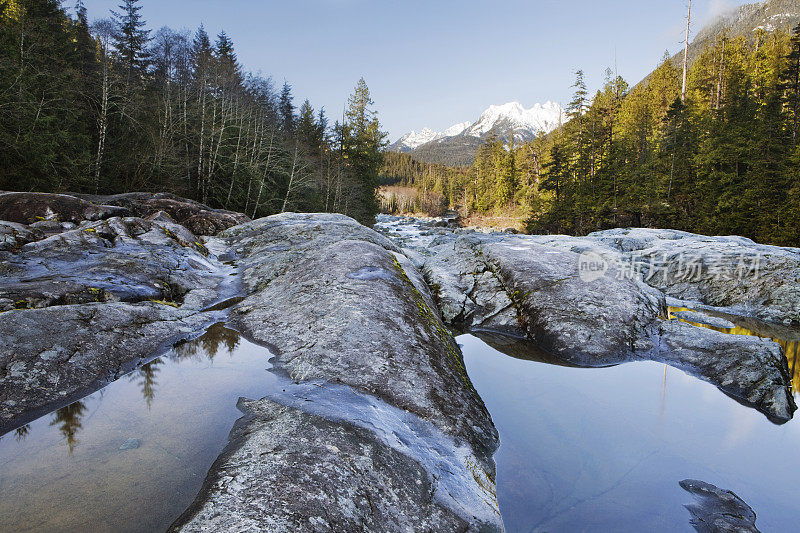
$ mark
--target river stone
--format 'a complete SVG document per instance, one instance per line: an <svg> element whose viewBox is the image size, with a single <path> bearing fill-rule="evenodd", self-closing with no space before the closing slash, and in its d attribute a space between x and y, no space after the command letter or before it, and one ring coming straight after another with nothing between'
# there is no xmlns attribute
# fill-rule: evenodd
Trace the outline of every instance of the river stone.
<svg viewBox="0 0 800 533"><path fill-rule="evenodd" d="M581 279L579 272L579 254L567 249L555 250L523 236L504 237L496 235L466 235L432 248L433 255L425 261L424 272L442 306L444 318L457 327L466 325L470 329L488 329L526 335L542 348L567 361L588 366L604 366L630 360L635 354L652 350L652 335L657 329L658 317L666 312L663 295L636 280L610 275L588 282Z"/></svg>
<svg viewBox="0 0 800 533"><path fill-rule="evenodd" d="M117 216L129 216L131 212L123 207L93 203L70 195L60 194L21 192L0 192L0 220L28 224L46 220L53 221L78 223L84 221L95 221Z"/></svg>
<svg viewBox="0 0 800 533"><path fill-rule="evenodd" d="M45 238L44 232L35 228L18 223L0 220L0 252L7 251L15 251L25 244Z"/></svg>
<svg viewBox="0 0 800 533"><path fill-rule="evenodd" d="M115 303L99 303L55 306L43 309L13 310L0 314L0 435L88 394L132 370L139 363L164 352L180 339L202 329L212 318L190 310L178 309L163 304L147 302L137 304Z"/></svg>
<svg viewBox="0 0 800 533"><path fill-rule="evenodd" d="M14 253L0 251L3 266L0 270L0 312L16 308L40 308L58 305L113 301L137 302L151 300L163 301L200 308L214 300L229 269L214 258L196 236L178 224L166 222L153 222L133 217L119 218L115 217L103 221L83 223L79 228L25 244Z"/></svg>
<svg viewBox="0 0 800 533"><path fill-rule="evenodd" d="M640 264L643 277L647 283L670 296L684 300L697 301L729 312L772 322L800 325L800 249L761 245L749 239L735 236L711 237L673 230L656 230L637 228L608 230L591 234L585 238L626 253L626 260Z"/></svg>
<svg viewBox="0 0 800 533"><path fill-rule="evenodd" d="M229 229L218 236L227 240L231 249L237 257L237 261L242 271L242 282L249 291L260 289L282 274L311 249L348 239L374 243L388 250L399 252L398 248L387 238L365 227L349 217L335 214L305 214L285 213L258 220L258 224L245 224Z"/></svg>
<svg viewBox="0 0 800 533"><path fill-rule="evenodd" d="M733 492L721 489L711 484L702 481L687 479L679 483L682 488L694 496L696 501L685 506L691 515L690 523L698 533L760 533L755 524L756 520L756 512Z"/></svg>
<svg viewBox="0 0 800 533"><path fill-rule="evenodd" d="M701 324L717 328L730 329L737 327L734 323L721 317L717 317L694 311L685 310L671 313L673 317L697 324Z"/></svg>
<svg viewBox="0 0 800 533"><path fill-rule="evenodd" d="M530 338L544 349L566 360L583 364L610 364L631 358L652 348L652 337L660 317L665 314L666 308L663 295L637 280L619 276L613 270L598 279L586 280L581 277L579 267L580 255L572 251L554 250L523 237L514 236L502 239L487 238L480 246L482 260L496 273L510 298L514 302L523 328Z"/></svg>
<svg viewBox="0 0 800 533"><path fill-rule="evenodd" d="M471 332L499 331L525 337L539 349L567 363L582 366L605 366L643 359L662 361L712 383L744 404L759 410L774 422L782 423L792 418L796 406L790 390L791 380L779 344L767 339L728 335L677 321L668 321L665 295L638 278L628 276L619 251L586 239L556 236L511 236L474 234L449 237L427 250L423 270L441 307L443 319L451 326ZM584 279L579 269L580 260L590 254L608 262L608 269L595 279ZM513 306L496 315L481 314L482 310L508 306L507 301Z"/></svg>
<svg viewBox="0 0 800 533"><path fill-rule="evenodd" d="M199 202L167 193L125 193L114 195L105 196L99 195L76 195L85 200L98 204L117 206L126 210L138 217L147 218L163 211L174 221L183 226L196 235L211 236L236 225L244 223L250 220L246 215L230 211L212 208Z"/></svg>
<svg viewBox="0 0 800 533"><path fill-rule="evenodd" d="M232 267L222 264L190 230L162 217L158 221L116 216L97 221L81 220L76 228L74 223L51 221L33 224L48 227L48 232L7 221L0 225L5 245L0 250L0 431L6 431L83 396L166 350L175 342L196 333L221 314L200 311L230 295L235 288ZM58 217L87 218L91 204L74 198L39 196L47 206L59 206ZM26 200L14 203L38 212L32 196L11 195ZM127 211L116 206L114 212Z"/></svg>
<svg viewBox="0 0 800 533"><path fill-rule="evenodd" d="M141 444L141 440L134 438L130 438L123 443L119 448L120 451L125 451L139 448Z"/></svg>
<svg viewBox="0 0 800 533"><path fill-rule="evenodd" d="M475 239L455 239L449 238L434 242L428 255L424 260L422 269L426 279L430 285L444 320L451 326L464 331L468 330L489 329L514 333L520 331L517 311L498 277L492 269L481 260Z"/></svg>
<svg viewBox="0 0 800 533"><path fill-rule="evenodd" d="M659 341L657 351L647 358L662 361L711 383L727 394L749 407L759 410L775 423L784 423L790 420L797 409L791 389L791 377L786 359L779 344L769 339L742 335L732 335L674 320L660 322Z"/></svg>
<svg viewBox="0 0 800 533"><path fill-rule="evenodd" d="M191 532L212 531L330 532L347 531L420 531L443 532L476 530L468 522L436 504L432 497L434 489L430 476L418 463L379 442L369 431L328 421L322 418L266 400L240 403L240 408L249 416L236 424L229 446L213 467L197 500L170 530Z"/></svg>
<svg viewBox="0 0 800 533"><path fill-rule="evenodd" d="M459 349L434 308L431 296L410 260L399 257L397 248L384 237L344 216L283 214L238 226L220 234L236 252L249 297L232 309L231 324L246 336L271 348L273 371L290 384L348 388L432 425L445 436L436 446L442 449L458 445L471 450L473 475L460 488L482 497L470 514L448 500L434 497L448 472L430 471L375 437L375 433L364 429L382 425L377 411L354 424L328 420L312 414L314 405L294 404L279 396L243 404L248 415L237 425L230 448L211 470L204 489L193 507L174 527L189 530L214 529L219 523L235 529L306 530L372 530L401 531L421 528L434 531L503 529L494 495L494 454L499 440L487 410L469 381ZM417 453L434 454L426 463L435 464L435 450L424 447Z"/></svg>

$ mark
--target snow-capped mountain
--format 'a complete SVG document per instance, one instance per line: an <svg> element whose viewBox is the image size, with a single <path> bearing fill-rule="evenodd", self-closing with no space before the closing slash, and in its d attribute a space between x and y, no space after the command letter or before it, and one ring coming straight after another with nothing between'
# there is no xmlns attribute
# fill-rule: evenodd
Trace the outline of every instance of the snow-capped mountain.
<svg viewBox="0 0 800 533"><path fill-rule="evenodd" d="M400 151L409 151L434 140L441 137L443 134L434 131L428 128L424 128L419 133L413 130L402 137L392 145L393 149Z"/></svg>
<svg viewBox="0 0 800 533"><path fill-rule="evenodd" d="M471 126L471 122L470 121L459 123L452 126L443 132L442 137L450 137L458 135L462 133Z"/></svg>
<svg viewBox="0 0 800 533"><path fill-rule="evenodd" d="M463 164L474 156L474 149L491 135L506 141L513 139L517 142L530 140L539 135L549 133L565 121L564 111L559 104L552 102L536 104L531 108L527 109L518 102L512 102L502 105L493 105L484 111L476 121L459 123L442 132L436 132L428 128L408 133L389 146L389 150L404 152L420 151L423 160L452 162L450 155L439 157L437 151L450 154L455 146L460 147L459 152L464 152L464 156L457 159L456 164Z"/></svg>
<svg viewBox="0 0 800 533"><path fill-rule="evenodd" d="M443 132L436 132L428 128L423 128L420 132L412 131L403 136L390 147L391 150L405 152L413 150L427 143L441 139L456 136L464 132L473 123L469 122L463 122L452 126Z"/></svg>
<svg viewBox="0 0 800 533"><path fill-rule="evenodd" d="M523 142L543 133L548 133L556 128L565 121L563 110L559 104L552 102L541 104L537 103L531 109L526 109L518 102L512 102L497 106L493 105L483 112L478 120L466 131L467 135L482 137L492 132L499 137L510 140L512 131L516 140Z"/></svg>

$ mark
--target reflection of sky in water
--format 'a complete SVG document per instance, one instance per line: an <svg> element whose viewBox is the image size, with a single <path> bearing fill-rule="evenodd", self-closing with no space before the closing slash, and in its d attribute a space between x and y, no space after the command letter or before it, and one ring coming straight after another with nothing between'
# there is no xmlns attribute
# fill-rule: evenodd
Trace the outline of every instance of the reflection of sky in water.
<svg viewBox="0 0 800 533"><path fill-rule="evenodd" d="M722 315L733 322L741 322L732 328L726 328L697 323L681 318L682 321L698 326L729 334L756 336L772 339L780 345L787 359L789 371L792 378L792 391L796 400L800 400L800 331L793 329L761 323L759 321L726 315ZM671 316L680 311L694 311L688 308L676 307L669 307Z"/></svg>
<svg viewBox="0 0 800 533"><path fill-rule="evenodd" d="M575 369L516 359L502 354L470 335L460 337L470 377L487 406L501 435L501 447L496 457L498 467L497 492L507 531L568 531L621 530L692 531L683 505L693 498L679 487L678 481L693 477L735 492L756 511L761 531L787 530L800 514L800 499L796 497L795 470L790 458L800 446L800 426L794 420L781 427L772 424L761 414L734 401L709 384L659 363L637 362L604 369Z"/></svg>
<svg viewBox="0 0 800 533"><path fill-rule="evenodd" d="M498 453L498 496L508 531L643 530L690 531L688 514L682 506L693 498L678 486L680 479L697 478L734 491L756 510L761 530L785 530L800 513L789 456L800 446L800 427L794 420L783 426L772 425L763 415L730 399L713 386L674 369L652 362L631 363L606 369L578 369L516 359L497 352L473 336L461 336L467 367L500 432L502 445ZM267 372L269 353L224 328L215 327L198 340L178 346L168 354L83 400L34 422L17 434L12 432L0 439L0 531L48 530L148 531L165 529L194 499L208 469L225 446L231 426L241 413L234 407L239 396L258 398L275 388L278 378Z"/></svg>
<svg viewBox="0 0 800 533"><path fill-rule="evenodd" d="M242 415L235 406L239 396L260 397L276 379L267 371L269 354L265 349L249 343L230 330L215 327L198 340L178 346L168 354L81 401L31 423L19 434L11 432L0 439L0 530L145 531L164 530L193 501L211 465L223 449L234 421ZM120 450L125 443L133 449Z"/></svg>
<svg viewBox="0 0 800 533"><path fill-rule="evenodd" d="M352 424L372 432L379 440L415 460L438 480L433 497L462 516L474 516L490 524L498 519L493 486L469 447L443 434L432 423L343 385L309 382L295 384L268 371L270 351L242 340L236 332L217 325L197 340L176 346L173 350L95 394L33 422L15 435L10 433L0 441L0 531L49 530L104 531L163 531L192 502L211 464L225 446L229 430L241 414L235 407L239 397L268 398L334 421Z"/></svg>

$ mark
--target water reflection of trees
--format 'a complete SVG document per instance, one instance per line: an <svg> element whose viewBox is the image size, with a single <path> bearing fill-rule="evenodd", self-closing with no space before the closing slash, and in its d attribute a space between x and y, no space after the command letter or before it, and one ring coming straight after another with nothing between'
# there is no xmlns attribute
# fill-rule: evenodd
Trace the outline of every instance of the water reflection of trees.
<svg viewBox="0 0 800 533"><path fill-rule="evenodd" d="M164 363L160 358L154 360L149 363L142 366L134 376L134 379L138 381L142 395L150 409L155 396L157 381L156 376L159 371L159 367Z"/></svg>
<svg viewBox="0 0 800 533"><path fill-rule="evenodd" d="M229 354L233 353L239 345L240 339L239 333L226 327L222 323L211 326L206 333L197 339L176 345L173 350L172 358L177 359L204 359L213 360L223 346Z"/></svg>
<svg viewBox="0 0 800 533"><path fill-rule="evenodd" d="M82 427L82 420L86 407L83 402L79 401L57 410L54 415L54 419L51 421L50 426L58 426L59 431L66 440L71 454L73 453L78 443L77 435Z"/></svg>
<svg viewBox="0 0 800 533"><path fill-rule="evenodd" d="M149 409L156 396L158 381L158 375L166 360L177 361L189 359L194 359L198 361L213 361L214 357L224 348L231 356L240 344L240 336L237 332L226 327L222 324L216 324L208 329L205 334L196 339L176 345L168 356L158 358L142 366L130 376L131 381L138 383L143 398L147 403ZM77 437L82 428L82 420L87 407L81 400L54 412L50 426L57 426L58 430L65 439L68 445L70 454L74 453L79 441ZM28 424L19 428L14 431L17 441L23 441L28 435L32 427Z"/></svg>
<svg viewBox="0 0 800 533"><path fill-rule="evenodd" d="M762 323L752 319L743 318L725 317L732 320L741 321L743 325L736 324L734 328L725 328L692 322L685 319L680 319L695 326L701 327L728 334L754 336L771 339L781 346L786 357L790 373L792 377L792 388L793 394L796 398L800 397L800 355L797 350L799 344L797 331L770 324ZM669 307L670 317L677 311L697 311L686 308Z"/></svg>
<svg viewBox="0 0 800 533"><path fill-rule="evenodd" d="M27 424L15 430L15 435L17 442L19 442L25 439L29 433L31 428L30 424Z"/></svg>
<svg viewBox="0 0 800 533"><path fill-rule="evenodd" d="M165 364L165 358L175 362L183 360L212 361L223 347L229 354L233 354L240 342L240 335L235 331L225 327L224 324L214 324L200 337L193 340L176 344L171 352L163 358L156 359L142 366L137 372L133 374L131 379L138 382L143 397L147 403L148 409L152 406L157 390L157 376L161 366Z"/></svg>
<svg viewBox="0 0 800 533"><path fill-rule="evenodd" d="M786 341L781 343L782 346L786 355L792 377L792 386L795 397L800 397L800 351L798 348L800 342L796 341Z"/></svg>

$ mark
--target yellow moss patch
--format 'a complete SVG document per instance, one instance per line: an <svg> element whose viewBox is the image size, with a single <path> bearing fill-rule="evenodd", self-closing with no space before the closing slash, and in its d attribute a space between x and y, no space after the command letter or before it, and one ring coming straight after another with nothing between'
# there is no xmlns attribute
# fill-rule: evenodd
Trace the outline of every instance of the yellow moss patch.
<svg viewBox="0 0 800 533"><path fill-rule="evenodd" d="M456 347L457 345L450 332L441 322L435 314L426 303L424 298L411 281L400 264L396 257L393 257L393 266L398 276L404 283L410 291L413 299L420 312L420 314L433 337L436 337L447 352L449 360L461 377L464 384L469 388L474 390L469 378L460 353Z"/></svg>
<svg viewBox="0 0 800 533"><path fill-rule="evenodd" d="M174 308L178 308L181 306L180 305L174 302L170 302L162 300L158 300L152 299L154 300L148 300L151 302L163 305L169 306Z"/></svg>

